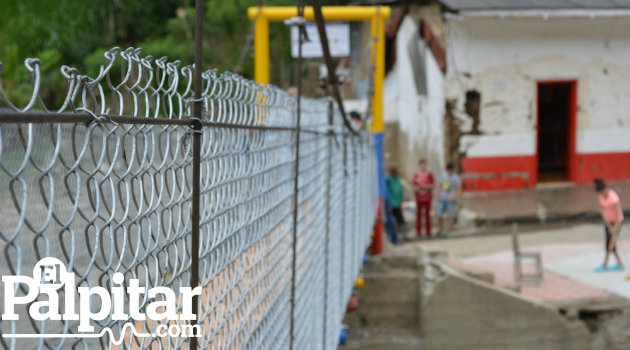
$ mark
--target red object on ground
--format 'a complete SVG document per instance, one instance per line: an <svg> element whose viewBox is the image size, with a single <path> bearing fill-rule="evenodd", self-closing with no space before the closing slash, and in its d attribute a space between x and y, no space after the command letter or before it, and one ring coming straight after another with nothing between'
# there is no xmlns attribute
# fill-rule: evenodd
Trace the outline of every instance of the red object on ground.
<svg viewBox="0 0 630 350"><path fill-rule="evenodd" d="M372 241L372 255L379 255L383 254L383 238L384 224L382 219L383 203L383 199L379 199L378 211L374 228L374 237Z"/></svg>
<svg viewBox="0 0 630 350"><path fill-rule="evenodd" d="M356 296L352 296L349 301L347 307L347 311L353 311L358 309L358 305L359 305L358 299Z"/></svg>

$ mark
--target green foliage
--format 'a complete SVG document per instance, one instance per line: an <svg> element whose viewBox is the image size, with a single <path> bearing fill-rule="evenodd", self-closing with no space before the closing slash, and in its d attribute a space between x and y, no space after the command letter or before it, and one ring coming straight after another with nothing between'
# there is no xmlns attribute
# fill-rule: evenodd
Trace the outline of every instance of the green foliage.
<svg viewBox="0 0 630 350"><path fill-rule="evenodd" d="M26 67L18 60L19 54L19 48L15 45L8 45L5 49L7 60L3 62L2 81L3 89L9 98L19 109L28 103L31 97L32 91L32 85ZM56 49L51 48L42 51L35 55L40 58L42 63L40 67L41 76L40 91L40 95L45 102L50 102L55 100L62 91L57 86L63 86L63 79L57 72L60 65L62 56L60 52Z"/></svg>
<svg viewBox="0 0 630 350"><path fill-rule="evenodd" d="M43 50L54 48L64 53L73 42L81 40L85 33L97 31L98 20L98 7L92 5L92 1L68 0L29 0L27 1L4 1L0 13L0 43L0 55L5 56L7 45L15 44L20 47L20 54L24 57L31 57Z"/></svg>
<svg viewBox="0 0 630 350"><path fill-rule="evenodd" d="M192 64L194 51L194 0L12 0L3 2L0 12L0 61L5 66L0 75L3 90L16 104L23 105L30 99L31 87L27 72L23 64L26 57L40 57L42 64L42 95L49 106L59 106L65 92L65 87L59 69L63 64L78 68L80 72L92 76L98 75L99 67L105 63L104 52L115 45L123 49L129 46L142 47L144 55L152 55L156 58L168 56L170 61L181 60L183 64ZM217 68L221 70L234 70L253 26L247 17L247 8L257 6L262 2L268 6L295 6L295 0L206 0L204 17L204 69ZM282 24L278 23L270 26L272 60L290 61L289 29ZM241 74L249 78L253 76L252 44L243 65Z"/></svg>
<svg viewBox="0 0 630 350"><path fill-rule="evenodd" d="M131 1L124 1L122 6L119 10L118 23L121 27L126 29L119 39L123 39L129 43L138 43L147 38L163 36L167 34L167 29L164 25L164 22L175 15L175 11L182 1L176 0L149 0L135 0Z"/></svg>

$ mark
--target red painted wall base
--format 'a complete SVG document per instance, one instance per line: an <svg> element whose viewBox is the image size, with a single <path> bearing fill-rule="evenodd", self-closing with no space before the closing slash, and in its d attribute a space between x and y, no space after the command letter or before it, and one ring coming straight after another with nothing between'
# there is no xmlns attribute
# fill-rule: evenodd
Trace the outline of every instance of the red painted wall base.
<svg viewBox="0 0 630 350"><path fill-rule="evenodd" d="M590 183L597 177L607 180L621 180L630 178L630 152L628 153L609 153L587 154L578 154L577 173L575 181L578 183Z"/></svg>
<svg viewBox="0 0 630 350"><path fill-rule="evenodd" d="M531 175L536 174L536 160L535 156L512 156L508 157L494 157L472 158L465 158L461 160L461 164L463 173L462 177L463 187L465 191L479 191L498 190L526 188L535 186L537 179L533 179Z"/></svg>
<svg viewBox="0 0 630 350"><path fill-rule="evenodd" d="M465 191L480 191L534 188L538 181L537 159L535 155L531 156L488 157L474 158L465 158L461 160L463 186ZM621 180L630 178L630 152L622 153L577 154L577 170L570 180L580 184L586 184L590 183L597 177L607 180Z"/></svg>

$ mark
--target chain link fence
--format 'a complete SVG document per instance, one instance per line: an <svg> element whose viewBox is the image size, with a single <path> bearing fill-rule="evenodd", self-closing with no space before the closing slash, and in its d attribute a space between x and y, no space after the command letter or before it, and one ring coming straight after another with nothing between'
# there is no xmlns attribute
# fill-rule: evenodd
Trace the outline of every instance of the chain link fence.
<svg viewBox="0 0 630 350"><path fill-rule="evenodd" d="M301 99L301 124L297 124L297 99L279 88L261 85L230 73L219 74L212 70L203 73L203 117L192 119L192 67L141 55L141 49L112 49L105 54L106 61L97 77L90 78L67 66L60 67L67 87L63 106L51 111L40 98L39 60L31 58L25 62L33 87L31 101L23 108L13 105L0 88L0 165L0 242L3 258L0 268L2 275L32 275L37 262L44 257L57 257L76 278L74 284L59 288L60 301L78 287L102 287L112 295L118 284L113 274L123 273L125 288L135 278L143 288L168 287L176 293L170 301L167 294L124 296L124 306L91 322L94 337L79 331L78 319L31 319L28 311L43 305L44 295L14 309L18 320L0 320L0 347L4 349L189 349L191 338L180 336L159 337L159 325L175 325L189 321L124 318L115 314L148 313L154 301L164 301L163 312L172 301L181 317L189 306L180 288L189 287L192 274L197 274L201 289L197 318L200 329L200 349L335 349L337 345L343 316L370 237L377 205L377 174L373 142L367 132L350 133L333 103L325 99ZM192 246L192 203L199 203L199 245ZM28 296L29 288L18 283L13 290L5 286L0 297L3 306L8 292L19 297ZM95 313L108 303L91 297L88 309ZM78 300L61 304L59 313L83 307ZM199 136L201 151L197 160L193 151L195 136ZM199 179L194 179L193 164L200 165ZM40 335L32 338L10 337L17 334ZM200 181L199 193L195 193L192 182Z"/></svg>

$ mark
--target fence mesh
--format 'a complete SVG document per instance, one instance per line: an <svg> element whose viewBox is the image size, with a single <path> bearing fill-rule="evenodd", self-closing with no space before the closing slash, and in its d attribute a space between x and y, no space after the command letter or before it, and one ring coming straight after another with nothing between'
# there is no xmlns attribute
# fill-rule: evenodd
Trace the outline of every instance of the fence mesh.
<svg viewBox="0 0 630 350"><path fill-rule="evenodd" d="M138 279L140 288L169 287L175 292L172 301L167 293L135 297L124 294L124 307L111 309L101 320L91 322L93 338L78 329L80 321L70 319L34 321L29 315L29 307L46 300L43 295L24 305L16 305L17 320L0 320L0 346L5 349L189 349L189 337L159 337L159 326L182 324L182 320L133 319L115 314L150 313L155 301L173 302L180 317L187 312L187 296L181 288L190 287L193 254L199 254L200 303L196 312L201 330L200 349L290 349L336 349L343 315L368 242L376 209L377 191L374 147L367 133L349 134L336 108L327 100L301 99L301 128L296 125L297 99L278 88L257 84L230 73L204 72L202 129L197 130L192 114L192 68L163 58L141 57L140 49L113 49L105 54L106 61L97 77L91 78L65 66L60 69L67 86L66 97L60 109L49 110L40 97L39 60L25 61L34 87L31 100L23 109L12 104L0 88L0 98L6 107L0 109L0 237L4 261L0 266L2 275L31 275L40 258L55 257L77 276L74 284L58 288L61 301L77 287L103 287L115 302L115 287L127 287L131 279ZM201 204L199 246L192 247L191 209L195 199ZM200 193L193 193L193 162L200 162ZM193 159L193 133L201 133L201 158ZM95 313L108 303L93 297L88 307ZM77 297L72 305L61 303L60 313L82 307ZM15 296L27 296L30 288L18 284L12 291ZM43 334L40 338L13 338L11 334ZM117 283L113 275L122 272L125 281ZM7 289L1 290L0 301L4 304ZM153 313L167 310L165 305Z"/></svg>

